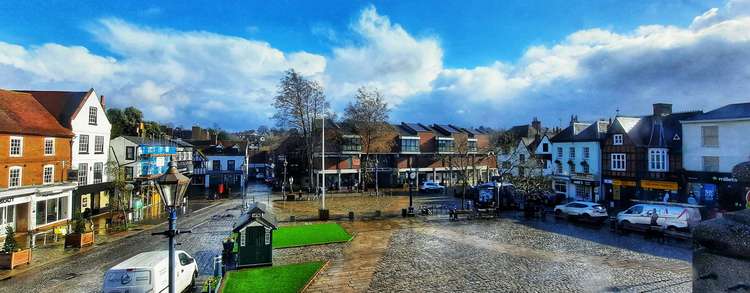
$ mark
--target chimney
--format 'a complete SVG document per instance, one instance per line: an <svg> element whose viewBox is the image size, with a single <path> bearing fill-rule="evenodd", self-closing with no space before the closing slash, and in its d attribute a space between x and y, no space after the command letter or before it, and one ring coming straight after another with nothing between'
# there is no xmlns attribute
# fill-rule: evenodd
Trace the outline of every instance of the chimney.
<svg viewBox="0 0 750 293"><path fill-rule="evenodd" d="M106 110L105 97L106 96L102 95L100 97L100 103L102 107L102 108Z"/></svg>
<svg viewBox="0 0 750 293"><path fill-rule="evenodd" d="M538 120L537 117L534 117L532 121L532 127L537 130L537 132L541 131L541 121Z"/></svg>
<svg viewBox="0 0 750 293"><path fill-rule="evenodd" d="M654 104L653 105L653 115L656 116L666 116L671 114L672 112L672 104L664 103L656 103Z"/></svg>

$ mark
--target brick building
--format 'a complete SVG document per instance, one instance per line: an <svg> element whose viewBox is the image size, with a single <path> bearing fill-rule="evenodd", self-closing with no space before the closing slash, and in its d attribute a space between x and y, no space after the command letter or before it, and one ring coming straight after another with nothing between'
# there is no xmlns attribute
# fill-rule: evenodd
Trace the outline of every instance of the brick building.
<svg viewBox="0 0 750 293"><path fill-rule="evenodd" d="M17 232L17 237L22 239L28 237L33 241L38 234L50 231L56 227L66 225L72 214L72 193L77 183L67 181L71 165L71 149L73 132L63 126L37 101L30 94L4 90L0 90L0 236L5 235L5 226L13 227Z"/></svg>

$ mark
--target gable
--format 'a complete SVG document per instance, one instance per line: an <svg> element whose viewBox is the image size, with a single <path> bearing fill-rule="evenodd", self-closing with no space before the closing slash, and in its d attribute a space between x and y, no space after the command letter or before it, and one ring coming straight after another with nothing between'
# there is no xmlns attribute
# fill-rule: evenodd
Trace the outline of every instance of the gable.
<svg viewBox="0 0 750 293"><path fill-rule="evenodd" d="M108 120L105 110L102 106L98 96L92 88L83 99L76 111L71 117L71 124L73 132L78 132L84 130L103 134L111 132L111 124ZM89 114L90 108L96 108L96 125L89 125Z"/></svg>

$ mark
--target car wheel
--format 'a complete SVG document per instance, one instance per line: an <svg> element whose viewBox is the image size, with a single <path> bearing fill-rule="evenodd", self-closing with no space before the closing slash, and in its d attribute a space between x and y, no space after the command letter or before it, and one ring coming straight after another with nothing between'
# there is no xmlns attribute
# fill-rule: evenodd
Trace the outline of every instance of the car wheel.
<svg viewBox="0 0 750 293"><path fill-rule="evenodd" d="M675 232L677 231L677 227L673 226L668 226L667 229L669 232Z"/></svg>
<svg viewBox="0 0 750 293"><path fill-rule="evenodd" d="M590 221L590 216L589 214L585 214L585 213L581 215L582 220L586 221Z"/></svg>

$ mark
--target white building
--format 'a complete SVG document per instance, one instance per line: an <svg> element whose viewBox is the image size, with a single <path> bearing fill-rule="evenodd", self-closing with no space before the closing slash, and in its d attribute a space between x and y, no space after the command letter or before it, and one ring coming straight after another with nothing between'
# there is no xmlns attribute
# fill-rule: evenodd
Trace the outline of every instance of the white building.
<svg viewBox="0 0 750 293"><path fill-rule="evenodd" d="M548 136L544 135L540 140L536 146L535 152L535 156L540 163L542 164L541 169L543 176L551 176L554 171L554 166L552 158L552 144Z"/></svg>
<svg viewBox="0 0 750 293"><path fill-rule="evenodd" d="M27 91L54 116L63 127L73 131L74 135L71 151L72 155L72 169L78 170L78 189L73 192L73 213L84 212L87 208L94 214L105 213L109 207L109 195L111 187L107 180L106 167L108 160L108 152L110 137L111 125L107 118L104 106L104 96L98 97L94 89L84 92L48 91Z"/></svg>
<svg viewBox="0 0 750 293"><path fill-rule="evenodd" d="M601 155L600 142L606 135L609 123L605 121L599 121L592 123L581 123L577 121L577 117L573 117L569 126L550 139L551 144L553 171L553 188L557 193L565 194L568 199L575 200L598 201L602 200L601 181Z"/></svg>
<svg viewBox="0 0 750 293"><path fill-rule="evenodd" d="M750 103L742 103L728 105L706 113L681 121L683 138L682 149L682 164L688 176L688 190L702 201L712 202L717 206L724 209L737 209L747 207L750 200L747 186L732 176L732 169L736 165L750 160L750 150L745 141L750 129Z"/></svg>
<svg viewBox="0 0 750 293"><path fill-rule="evenodd" d="M204 148L201 152L205 158L205 167L206 169L203 182L206 189L211 188L215 190L223 188L222 192L227 192L229 188L239 191L245 184L245 174L247 174L245 168L249 167L246 156L247 152L247 143L220 142L217 144Z"/></svg>

